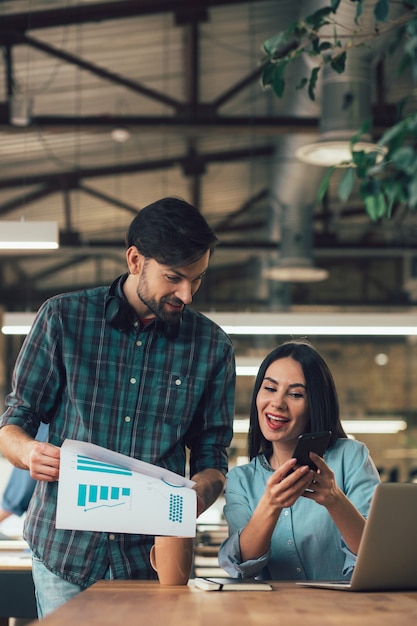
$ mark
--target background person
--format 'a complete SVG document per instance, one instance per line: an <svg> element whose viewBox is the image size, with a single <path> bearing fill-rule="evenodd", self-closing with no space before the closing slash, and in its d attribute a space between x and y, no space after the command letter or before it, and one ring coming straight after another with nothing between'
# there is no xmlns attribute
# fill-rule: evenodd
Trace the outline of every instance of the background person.
<svg viewBox="0 0 417 626"><path fill-rule="evenodd" d="M33 571L40 619L100 578L156 578L148 559L153 537L142 535L63 530L55 528L55 520L61 444L66 438L90 442L184 475L186 471L186 448L189 448L189 475L196 483L198 515L207 509L223 490L234 410L235 366L232 343L226 334L206 317L188 308L205 275L217 238L196 207L176 198L164 198L142 209L134 219L128 229L126 258L129 273L115 280L111 287L100 287L54 296L41 307L17 359L13 379L13 390L6 399L6 411L0 419L0 447L7 458L18 467L30 470L31 476L38 481L26 518L24 536L33 551ZM49 424L49 443L40 443L33 440L41 421Z"/></svg>
<svg viewBox="0 0 417 626"><path fill-rule="evenodd" d="M364 444L347 438L340 421L337 395L332 376L324 360L308 342L289 341L273 350L261 364L256 380L251 405L248 445L250 463L233 468L227 476L224 512L230 533L219 549L219 563L232 577L255 577L278 580L335 579L351 578L357 551L374 490L380 480L375 466ZM300 433L332 430L332 437L323 458L310 452L310 457L318 467L317 473L305 465L286 475L297 464L292 454Z"/></svg>
<svg viewBox="0 0 417 626"><path fill-rule="evenodd" d="M31 476L29 471L14 467L11 472L2 496L0 511L0 523L6 519L13 515L20 517L26 512L37 482ZM48 434L48 426L41 423L37 434L36 439L40 441L46 441Z"/></svg>

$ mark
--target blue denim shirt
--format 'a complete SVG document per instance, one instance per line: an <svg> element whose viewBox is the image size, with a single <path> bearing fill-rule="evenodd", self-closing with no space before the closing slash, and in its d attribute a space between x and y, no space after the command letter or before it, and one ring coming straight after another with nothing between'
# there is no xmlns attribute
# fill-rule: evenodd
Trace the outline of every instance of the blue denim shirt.
<svg viewBox="0 0 417 626"><path fill-rule="evenodd" d="M250 519L265 489L266 483L273 470L263 455L259 455L248 464L234 468L228 473L225 496L226 501L224 512L229 528L229 536L220 547L219 564L233 577L254 577L273 580L335 580L350 579L356 560L355 555L349 551L338 529L325 507L309 499L300 497L293 506L282 510L273 534L269 550L258 559L242 562L240 554L239 535ZM367 516L374 490L380 481L379 475L364 443L349 439L340 439L324 454L324 459L334 473L338 485L363 516Z"/></svg>

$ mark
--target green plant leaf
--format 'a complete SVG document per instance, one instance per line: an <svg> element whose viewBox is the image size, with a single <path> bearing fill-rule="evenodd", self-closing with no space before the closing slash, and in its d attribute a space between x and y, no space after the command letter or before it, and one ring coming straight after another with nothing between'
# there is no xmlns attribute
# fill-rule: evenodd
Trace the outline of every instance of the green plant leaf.
<svg viewBox="0 0 417 626"><path fill-rule="evenodd" d="M318 31L317 30L324 25L330 23L326 19L327 16L333 12L332 7L323 7L307 17L305 20L308 25L314 30Z"/></svg>
<svg viewBox="0 0 417 626"><path fill-rule="evenodd" d="M355 22L358 23L358 18L361 16L362 12L363 4L364 0L357 0L357 5L355 18Z"/></svg>
<svg viewBox="0 0 417 626"><path fill-rule="evenodd" d="M281 48L287 43L288 39L288 35L286 31L282 31L266 40L263 45L265 51L268 56L273 57L274 53Z"/></svg>
<svg viewBox="0 0 417 626"><path fill-rule="evenodd" d="M346 170L339 183L337 195L342 202L346 202L350 195L352 191L354 185L355 179L355 168L351 167Z"/></svg>
<svg viewBox="0 0 417 626"><path fill-rule="evenodd" d="M271 84L275 94L279 97L283 96L285 88L285 70L287 66L288 62L283 62L275 64Z"/></svg>
<svg viewBox="0 0 417 626"><path fill-rule="evenodd" d="M408 133L417 133L417 113L413 113L406 118L404 120L404 126Z"/></svg>
<svg viewBox="0 0 417 626"><path fill-rule="evenodd" d="M413 148L410 146L403 146L391 153L391 161L395 166L398 170L402 170L404 172L408 172L411 167L412 169L413 163L415 160L415 154Z"/></svg>
<svg viewBox="0 0 417 626"><path fill-rule="evenodd" d="M317 67L312 70L309 82L308 91L309 96L311 100L315 101L315 95L314 91L316 87L319 72L321 68Z"/></svg>
<svg viewBox="0 0 417 626"><path fill-rule="evenodd" d="M319 47L319 51L322 52L323 52L332 48L332 46L330 42L325 42L327 41L320 43Z"/></svg>
<svg viewBox="0 0 417 626"><path fill-rule="evenodd" d="M352 146L356 143L361 140L362 136L367 133L371 130L371 125L372 121L371 118L367 118L361 125L359 129L356 134L352 137L350 141L352 145Z"/></svg>
<svg viewBox="0 0 417 626"><path fill-rule="evenodd" d="M296 85L296 89L298 90L301 89L307 84L308 80L306 77L303 77L300 82Z"/></svg>
<svg viewBox="0 0 417 626"><path fill-rule="evenodd" d="M364 197L365 207L366 211L372 221L376 221L387 215L387 206L385 198L382 192L380 192L374 195L368 195Z"/></svg>
<svg viewBox="0 0 417 626"><path fill-rule="evenodd" d="M352 150L352 160L356 168L358 178L366 178L368 175L368 170L375 165L377 157L377 152L367 152L363 150Z"/></svg>
<svg viewBox="0 0 417 626"><path fill-rule="evenodd" d="M412 209L416 209L417 207L417 177L414 177L409 184L407 189L408 193L408 203L410 208Z"/></svg>
<svg viewBox="0 0 417 626"><path fill-rule="evenodd" d="M386 182L384 186L384 190L387 200L387 217L390 218L392 214L392 209L395 203L399 202L400 204L403 200L403 193L401 184L396 181L392 181L391 179Z"/></svg>
<svg viewBox="0 0 417 626"><path fill-rule="evenodd" d="M339 74L344 72L345 70L346 58L346 52L342 52L344 53L339 54L331 59L330 64L333 69Z"/></svg>
<svg viewBox="0 0 417 626"><path fill-rule="evenodd" d="M388 129L388 130L384 132L378 143L379 146L385 146L389 144L398 140L402 143L404 135L405 129L405 122L406 121L402 120Z"/></svg>
<svg viewBox="0 0 417 626"><path fill-rule="evenodd" d="M381 21L383 22L387 21L389 10L389 4L388 0L378 0L374 8L374 15L377 21Z"/></svg>
<svg viewBox="0 0 417 626"><path fill-rule="evenodd" d="M317 200L320 205L322 204L325 196L327 192L330 181L335 169L335 166L333 166L328 169L319 186L319 188L317 194Z"/></svg>
<svg viewBox="0 0 417 626"><path fill-rule="evenodd" d="M275 69L275 65L271 63L268 63L264 68L262 74L262 85L265 86L270 85L272 84L274 69Z"/></svg>

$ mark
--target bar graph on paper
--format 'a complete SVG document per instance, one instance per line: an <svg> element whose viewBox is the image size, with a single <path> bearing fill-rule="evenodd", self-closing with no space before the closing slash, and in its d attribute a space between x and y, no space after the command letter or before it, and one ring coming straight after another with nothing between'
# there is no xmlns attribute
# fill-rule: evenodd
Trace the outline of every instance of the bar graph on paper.
<svg viewBox="0 0 417 626"><path fill-rule="evenodd" d="M81 507L86 512L101 508L112 508L126 505L130 507L131 488L123 485L97 484L93 482L80 482L78 485L77 507ZM82 455L77 455L76 470L85 472L98 473L102 476L106 475L114 479L115 476L126 477L133 477L133 472L128 469L118 466L98 461ZM168 518L170 522L182 523L183 519L183 496L178 494L170 493L169 498Z"/></svg>
<svg viewBox="0 0 417 626"><path fill-rule="evenodd" d="M195 536L196 518L196 493L184 478L157 466L115 452L90 443L73 440L65 440L61 447L61 459L57 501L56 528L61 529L158 535Z"/></svg>
<svg viewBox="0 0 417 626"><path fill-rule="evenodd" d="M131 488L123 485L105 484L96 484L93 478L91 482L80 482L78 485L78 493L77 506L83 508L85 512L99 508L112 508L130 504ZM76 467L77 471L91 472L93 477L95 472L96 473L113 477L117 476L132 477L133 473L128 469L95 460L85 456L77 455L77 460Z"/></svg>

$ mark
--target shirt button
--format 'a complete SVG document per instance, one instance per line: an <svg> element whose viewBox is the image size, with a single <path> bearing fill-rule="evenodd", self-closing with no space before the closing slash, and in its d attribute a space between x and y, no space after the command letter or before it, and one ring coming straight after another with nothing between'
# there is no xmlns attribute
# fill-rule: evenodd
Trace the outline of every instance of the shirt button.
<svg viewBox="0 0 417 626"><path fill-rule="evenodd" d="M288 516L289 515L289 511L287 510L285 510L284 513L285 516Z"/></svg>
<svg viewBox="0 0 417 626"><path fill-rule="evenodd" d="M131 385L132 384L135 384L136 382L136 378L132 377L130 380Z"/></svg>
<svg viewBox="0 0 417 626"><path fill-rule="evenodd" d="M114 534L110 534L109 537L109 538L112 542L115 538L115 535Z"/></svg>
<svg viewBox="0 0 417 626"><path fill-rule="evenodd" d="M292 540L288 540L287 544L288 542L288 545L292 545L293 543L293 541Z"/></svg>
<svg viewBox="0 0 417 626"><path fill-rule="evenodd" d="M178 386L182 385L181 384L181 380L180 379L176 379L178 380L175 380L175 384Z"/></svg>
<svg viewBox="0 0 417 626"><path fill-rule="evenodd" d="M296 569L297 573L300 573L302 571L301 568L297 567Z"/></svg>
<svg viewBox="0 0 417 626"><path fill-rule="evenodd" d="M142 345L142 341L138 340L137 342L136 340L136 345L139 347L143 346Z"/></svg>
<svg viewBox="0 0 417 626"><path fill-rule="evenodd" d="M131 417L129 416L125 416L125 422L129 422L131 421Z"/></svg>

